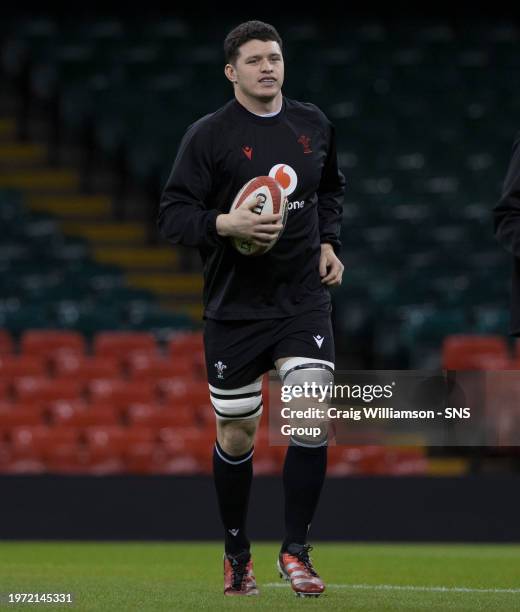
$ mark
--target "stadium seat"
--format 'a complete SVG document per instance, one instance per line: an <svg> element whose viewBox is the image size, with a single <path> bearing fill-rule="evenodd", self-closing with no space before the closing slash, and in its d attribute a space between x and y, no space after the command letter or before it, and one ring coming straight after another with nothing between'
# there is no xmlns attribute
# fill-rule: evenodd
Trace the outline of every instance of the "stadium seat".
<svg viewBox="0 0 520 612"><path fill-rule="evenodd" d="M4 355L11 354L14 350L14 343L10 334L6 329L0 329L0 355Z"/></svg>
<svg viewBox="0 0 520 612"><path fill-rule="evenodd" d="M43 406L35 404L16 404L2 403L0 406L0 429L5 431L17 427L43 425L45 421L45 412Z"/></svg>
<svg viewBox="0 0 520 612"><path fill-rule="evenodd" d="M42 457L48 473L77 473L83 471L86 463L86 451L80 443L80 429L68 425L51 427L46 434L46 438L42 445Z"/></svg>
<svg viewBox="0 0 520 612"><path fill-rule="evenodd" d="M41 356L25 355L14 355L4 356L0 355L0 379L7 381L12 381L19 378L26 377L42 377L46 375L46 369L45 364Z"/></svg>
<svg viewBox="0 0 520 612"><path fill-rule="evenodd" d="M157 388L159 395L165 403L171 404L173 403L188 404L188 399L189 389L191 382L184 378L174 378L172 379L162 379L158 381Z"/></svg>
<svg viewBox="0 0 520 612"><path fill-rule="evenodd" d="M122 372L118 358L112 357L103 357L99 356L87 357L80 354L61 351L53 357L53 365L54 375L58 377L64 377L69 376L75 380L83 382L98 378L116 378L122 375Z"/></svg>
<svg viewBox="0 0 520 612"><path fill-rule="evenodd" d="M127 359L127 366L129 375L132 380L143 380L155 382L164 379L170 380L175 378L188 379L193 378L194 370L191 360L183 360L159 357L148 353L134 353Z"/></svg>
<svg viewBox="0 0 520 612"><path fill-rule="evenodd" d="M142 466L138 468L138 458L146 457L142 460L149 462L155 450L155 435L153 429L146 427L128 427L108 426L106 427L90 427L85 430L85 436L91 469L99 470L113 465L117 466L117 471L148 471ZM131 465L134 459L136 464Z"/></svg>
<svg viewBox="0 0 520 612"><path fill-rule="evenodd" d="M164 428L159 431L158 437L165 454L165 465L162 469L168 473L188 473L183 470L190 468L193 473L211 473L213 450L215 439L215 430L202 429L194 427L177 428Z"/></svg>
<svg viewBox="0 0 520 612"><path fill-rule="evenodd" d="M442 366L446 369L461 370L484 369L488 368L501 369L507 367L509 360L508 350L506 342L504 338L500 336L474 336L459 334L446 337L443 342L442 349Z"/></svg>
<svg viewBox="0 0 520 612"><path fill-rule="evenodd" d="M331 460L327 469L329 476L369 475L423 475L427 473L428 465L424 449L420 447L387 447L366 445L368 446L336 446L331 453Z"/></svg>
<svg viewBox="0 0 520 612"><path fill-rule="evenodd" d="M143 332L107 332L97 333L94 339L94 353L99 356L126 357L132 352L145 352L153 354L158 354L158 349L155 337L151 333Z"/></svg>
<svg viewBox="0 0 520 612"><path fill-rule="evenodd" d="M516 358L520 358L520 338L516 338L514 342L514 357Z"/></svg>
<svg viewBox="0 0 520 612"><path fill-rule="evenodd" d="M56 379L29 377L16 380L13 385L15 399L21 402L46 402L48 403L59 400L68 400L78 398L81 394L83 390L83 385L78 381L66 379Z"/></svg>
<svg viewBox="0 0 520 612"><path fill-rule="evenodd" d="M90 405L82 401L70 402L63 401L53 403L49 409L49 414L54 425L79 428L84 428L94 426L116 425L120 424L120 412L117 407L110 404L106 405Z"/></svg>
<svg viewBox="0 0 520 612"><path fill-rule="evenodd" d="M495 446L518 446L518 428L520 420L520 373L516 371L496 371L486 373L485 377L484 400L487 434Z"/></svg>
<svg viewBox="0 0 520 612"><path fill-rule="evenodd" d="M39 355L48 357L57 350L66 349L79 353L85 353L86 348L85 341L82 335L76 332L70 331L48 330L30 330L22 333L21 344L21 353L28 355Z"/></svg>
<svg viewBox="0 0 520 612"><path fill-rule="evenodd" d="M52 429L44 425L37 425L30 427L17 427L12 430L9 435L11 454L11 460L7 470L12 473L42 473L48 470L44 458L63 445L76 444L78 437L78 432L74 430Z"/></svg>
<svg viewBox="0 0 520 612"><path fill-rule="evenodd" d="M0 401L2 401L7 398L9 389L9 383L6 381L0 380Z"/></svg>
<svg viewBox="0 0 520 612"><path fill-rule="evenodd" d="M281 472L284 460L287 450L287 446L271 444L268 426L260 426L256 436L254 447L255 448L253 466L255 474L264 475L277 474Z"/></svg>
<svg viewBox="0 0 520 612"><path fill-rule="evenodd" d="M153 386L150 382L136 381L132 381L120 379L94 379L87 385L89 398L94 402L99 402L110 403L121 408L126 407L134 403L153 403L156 399Z"/></svg>
<svg viewBox="0 0 520 612"><path fill-rule="evenodd" d="M94 449L101 454L123 454L133 445L150 443L154 441L155 434L152 428L137 426L132 427L116 426L96 426L86 428L84 433L86 442L91 450Z"/></svg>
<svg viewBox="0 0 520 612"><path fill-rule="evenodd" d="M149 427L156 429L167 427L183 427L197 425L194 413L190 406L180 404L172 405L134 404L128 408L127 414L127 418L129 425L137 425Z"/></svg>
<svg viewBox="0 0 520 612"><path fill-rule="evenodd" d="M190 385L187 397L188 401L191 406L201 418L206 418L210 414L212 419L214 418L214 414L210 398L209 389L207 382L200 382Z"/></svg>
<svg viewBox="0 0 520 612"><path fill-rule="evenodd" d="M174 336L168 343L168 351L173 360L195 360L204 355L204 348L202 332L190 332L188 333L181 333Z"/></svg>
<svg viewBox="0 0 520 612"><path fill-rule="evenodd" d="M11 464L12 456L11 449L1 434L1 429L0 432L0 474L9 473L9 469Z"/></svg>
<svg viewBox="0 0 520 612"><path fill-rule="evenodd" d="M42 425L31 427L19 427L10 431L8 436L10 453L10 461L3 471L9 473L43 473L47 470L42 456L41 441L45 438L49 427Z"/></svg>

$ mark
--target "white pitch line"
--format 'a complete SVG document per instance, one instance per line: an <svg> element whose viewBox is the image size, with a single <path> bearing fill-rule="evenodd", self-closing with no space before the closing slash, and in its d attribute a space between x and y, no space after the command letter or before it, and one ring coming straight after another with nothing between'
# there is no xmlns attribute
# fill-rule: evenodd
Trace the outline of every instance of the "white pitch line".
<svg viewBox="0 0 520 612"><path fill-rule="evenodd" d="M360 590L386 590L409 591L434 592L450 592L473 593L495 593L520 594L520 588L498 588L492 589L463 587L423 586L401 585L388 585L382 584L378 585L362 584L326 584L326 587L331 588L357 589ZM288 588L289 584L277 583L267 583L262 586L269 587L273 587Z"/></svg>

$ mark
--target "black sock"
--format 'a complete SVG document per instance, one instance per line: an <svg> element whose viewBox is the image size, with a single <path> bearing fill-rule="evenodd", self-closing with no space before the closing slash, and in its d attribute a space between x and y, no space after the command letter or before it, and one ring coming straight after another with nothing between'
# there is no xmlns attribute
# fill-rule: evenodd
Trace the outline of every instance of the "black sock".
<svg viewBox="0 0 520 612"><path fill-rule="evenodd" d="M282 550L286 550L287 546L293 542L300 544L306 544L307 535L319 498L325 477L327 462L327 445L311 448L293 444L288 447L283 470L283 482L285 494L285 538L282 545Z"/></svg>
<svg viewBox="0 0 520 612"><path fill-rule="evenodd" d="M225 529L225 551L229 554L236 554L245 549L249 550L250 544L245 532L246 517L253 471L252 466L253 447L245 454L238 456L233 456L226 453L216 440L213 455L213 468L214 478L221 518Z"/></svg>

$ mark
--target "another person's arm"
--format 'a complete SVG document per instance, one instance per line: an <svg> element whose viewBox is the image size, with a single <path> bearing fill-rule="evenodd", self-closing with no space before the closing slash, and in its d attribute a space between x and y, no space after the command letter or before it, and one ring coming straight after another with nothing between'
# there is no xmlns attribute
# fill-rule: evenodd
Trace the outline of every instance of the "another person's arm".
<svg viewBox="0 0 520 612"><path fill-rule="evenodd" d="M501 198L493 210L495 235L502 246L513 255L520 258L520 131L516 137L513 147L513 153L503 187Z"/></svg>
<svg viewBox="0 0 520 612"><path fill-rule="evenodd" d="M338 166L335 130L330 123L330 131L329 148L317 194L318 198L318 210L321 247L320 266L320 274L323 283L332 286L341 284L344 267L338 257L341 247L340 234L343 209L343 200L345 188L345 179Z"/></svg>

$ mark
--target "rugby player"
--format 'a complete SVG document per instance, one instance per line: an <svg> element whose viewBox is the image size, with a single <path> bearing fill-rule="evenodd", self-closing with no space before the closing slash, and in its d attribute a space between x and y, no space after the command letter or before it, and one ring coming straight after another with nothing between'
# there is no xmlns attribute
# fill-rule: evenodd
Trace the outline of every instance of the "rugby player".
<svg viewBox="0 0 520 612"><path fill-rule="evenodd" d="M334 126L316 105L283 96L284 64L282 40L273 25L251 20L234 28L224 40L225 76L233 86L234 96L227 104L189 126L183 138L161 198L158 222L161 233L170 243L199 248L204 268L204 344L210 396L216 416L216 438L213 461L215 487L224 530L224 594L229 595L258 595L245 521L251 482L255 435L262 412L262 375L275 367L284 385L312 383L327 385L333 380L335 358L329 287L341 284L344 267L339 258L341 221L345 179L338 167ZM318 502L326 472L327 440L313 442L291 437L283 468L283 483L285 495L285 535L277 562L280 575L290 582L296 595L317 597L325 588L309 557L308 531ZM247 239L256 245L267 245L282 231L281 215L259 215L252 212L255 202L229 212L235 196L248 180L267 174L284 186L289 208L286 225L274 247L262 256L243 256L232 246L230 237Z"/></svg>

